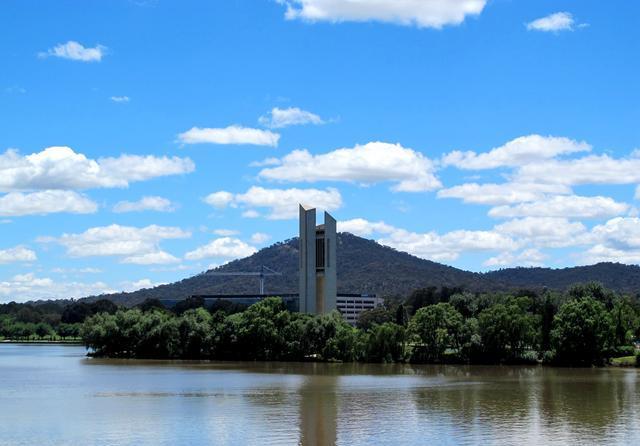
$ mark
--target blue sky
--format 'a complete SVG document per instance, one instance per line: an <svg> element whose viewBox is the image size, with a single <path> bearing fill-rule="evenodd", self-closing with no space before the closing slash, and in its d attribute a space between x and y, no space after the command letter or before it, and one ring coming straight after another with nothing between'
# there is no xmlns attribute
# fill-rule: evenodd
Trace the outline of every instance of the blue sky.
<svg viewBox="0 0 640 446"><path fill-rule="evenodd" d="M368 0L242 0L216 1L117 0L101 2L5 0L0 7L0 301L76 297L98 292L128 290L175 281L297 234L296 203L300 201L332 211L342 228L421 257L476 271L519 265L571 266L604 261L640 263L640 220L638 216L640 173L639 3L634 1L490 0Z"/></svg>

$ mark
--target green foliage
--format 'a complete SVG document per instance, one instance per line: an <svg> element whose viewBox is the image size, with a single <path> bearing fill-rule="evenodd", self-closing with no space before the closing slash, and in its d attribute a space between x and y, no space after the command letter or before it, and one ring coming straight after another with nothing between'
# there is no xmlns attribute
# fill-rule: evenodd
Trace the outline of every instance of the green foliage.
<svg viewBox="0 0 640 446"><path fill-rule="evenodd" d="M574 365L582 365L603 364L606 353L611 346L614 338L611 318L603 303L590 296L570 300L562 306L554 319L551 335L552 344L556 352L556 360L560 363Z"/></svg>
<svg viewBox="0 0 640 446"><path fill-rule="evenodd" d="M409 330L412 335L416 337L419 344L414 350L413 359L420 361L441 361L447 349L459 349L463 325L463 317L451 304L445 303L438 303L438 304L420 308L413 317L409 325Z"/></svg>
<svg viewBox="0 0 640 446"><path fill-rule="evenodd" d="M533 344L535 333L532 316L524 311L528 301L528 298L509 298L503 303L499 303L482 311L478 317L478 325L480 337L482 341L484 358L490 362L514 361L521 357L525 349Z"/></svg>
<svg viewBox="0 0 640 446"><path fill-rule="evenodd" d="M386 322L380 325L375 325L366 332L363 339L365 344L366 360L370 362L401 362L405 360L405 328L400 325L390 322Z"/></svg>
<svg viewBox="0 0 640 446"><path fill-rule="evenodd" d="M384 306L379 306L373 309L361 312L358 318L356 326L360 329L365 331L371 329L374 325L378 325L383 324L387 322L391 322L395 320L396 316L393 312Z"/></svg>

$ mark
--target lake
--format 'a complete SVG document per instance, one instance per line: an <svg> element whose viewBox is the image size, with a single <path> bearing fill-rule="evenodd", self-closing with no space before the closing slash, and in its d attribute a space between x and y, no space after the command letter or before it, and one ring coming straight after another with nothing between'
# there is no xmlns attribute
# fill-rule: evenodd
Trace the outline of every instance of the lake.
<svg viewBox="0 0 640 446"><path fill-rule="evenodd" d="M562 369L537 367L380 365L370 364L257 363L112 360L87 358L83 346L0 344L0 445L310 445L321 444L359 445L440 444L528 445L640 444L640 400L639 371L635 369Z"/></svg>

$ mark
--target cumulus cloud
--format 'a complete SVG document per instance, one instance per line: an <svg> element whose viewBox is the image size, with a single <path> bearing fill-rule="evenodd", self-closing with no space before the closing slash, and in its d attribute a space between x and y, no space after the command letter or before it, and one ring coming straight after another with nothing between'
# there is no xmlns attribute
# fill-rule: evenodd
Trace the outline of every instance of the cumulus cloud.
<svg viewBox="0 0 640 446"><path fill-rule="evenodd" d="M196 168L190 158L124 155L93 160L80 153L76 153L70 147L50 147L42 151L25 156L20 155L16 150L10 149L0 155L0 191L44 190L49 189L80 189L126 187L132 182L143 181L162 176L190 173Z"/></svg>
<svg viewBox="0 0 640 446"><path fill-rule="evenodd" d="M581 218L593 219L610 217L623 214L629 210L629 204L617 202L609 197L597 196L589 197L570 195L568 196L556 196L540 201L528 203L524 203L512 206L505 205L492 208L489 212L489 216L497 218L540 217Z"/></svg>
<svg viewBox="0 0 640 446"><path fill-rule="evenodd" d="M535 201L540 200L551 194L563 195L572 193L571 188L565 185L534 183L513 183L509 182L498 184L490 183L486 184L468 183L439 190L437 194L438 198L458 198L467 203L490 205L501 205Z"/></svg>
<svg viewBox="0 0 640 446"><path fill-rule="evenodd" d="M591 231L594 245L587 250L584 254L582 260L587 263L604 262L617 262L631 264L635 264L640 263L640 218L634 217L616 217L603 224L595 226Z"/></svg>
<svg viewBox="0 0 640 446"><path fill-rule="evenodd" d="M168 264L175 263L179 263L180 259L164 251L155 251L153 252L137 255L126 257L122 259L121 263L130 264L145 265Z"/></svg>
<svg viewBox="0 0 640 446"><path fill-rule="evenodd" d="M0 197L0 216L10 216L41 215L64 212L66 213L85 214L97 212L97 204L84 195L78 193L73 191L57 190L46 190L30 193L12 192Z"/></svg>
<svg viewBox="0 0 640 446"><path fill-rule="evenodd" d="M563 137L543 136L534 134L517 138L499 147L493 149L488 152L479 154L472 151L454 151L443 156L442 162L446 166L454 166L460 169L475 170L492 169L502 167L518 167L536 161L554 158L559 155L590 151L592 147L585 142L580 142Z"/></svg>
<svg viewBox="0 0 640 446"><path fill-rule="evenodd" d="M259 232L255 232L257 233L252 234L251 239L250 239L252 243L257 244L259 245L264 243L271 239L271 236L265 233Z"/></svg>
<svg viewBox="0 0 640 446"><path fill-rule="evenodd" d="M178 140L183 143L188 144L194 144L205 143L225 145L251 145L268 146L277 147L280 135L270 131L233 125L225 128L204 128L194 127L189 130L178 135Z"/></svg>
<svg viewBox="0 0 640 446"><path fill-rule="evenodd" d="M163 282L155 282L148 278L144 278L139 280L130 282L128 281L121 283L122 290L127 292L131 292L136 291L142 289L149 289L155 287L166 284Z"/></svg>
<svg viewBox="0 0 640 446"><path fill-rule="evenodd" d="M399 144L392 144L381 142L371 142L364 145L358 145L352 148L342 148L323 154L313 155L306 150L295 150L281 159L279 166L262 169L258 175L264 179L295 182L338 181L358 182L369 184L386 181L395 182L391 190L409 192L430 191L442 186L434 173L435 169L432 161L419 152L403 147Z"/></svg>
<svg viewBox="0 0 640 446"><path fill-rule="evenodd" d="M215 229L217 230L213 230L213 234L225 237L236 235L240 233L241 232L237 230L227 229Z"/></svg>
<svg viewBox="0 0 640 446"><path fill-rule="evenodd" d="M277 0L287 6L285 17L289 19L300 19L312 22L324 21L333 22L353 21L357 22L374 21L393 23L401 25L440 29L445 25L460 25L467 16L477 16L482 12L486 4L486 0L372 0L368 1L354 0Z"/></svg>
<svg viewBox="0 0 640 446"><path fill-rule="evenodd" d="M94 47L86 47L75 41L68 41L68 42L56 45L55 47L49 49L45 52L38 53L41 58L52 57L56 57L71 60L85 62L100 62L106 53L107 49L105 46L99 44Z"/></svg>
<svg viewBox="0 0 640 446"><path fill-rule="evenodd" d="M363 219L357 219L339 222L339 231L357 231L356 235L366 236L376 233L382 236L376 240L380 243L425 259L437 261L452 261L457 259L462 253L469 252L498 251L512 251L518 249L519 245L516 241L507 236L494 231L480 231L456 230L443 234L439 234L434 231L423 233L412 232L386 224L382 221L376 222L370 222Z"/></svg>
<svg viewBox="0 0 640 446"><path fill-rule="evenodd" d="M234 194L226 191L219 191L210 194L206 197L205 197L204 201L208 204L216 208L221 209L226 207L234 201Z"/></svg>
<svg viewBox="0 0 640 446"><path fill-rule="evenodd" d="M541 18L539 18L527 24L526 26L528 30L547 32L570 31L574 30L575 21L571 13L567 12L557 12Z"/></svg>
<svg viewBox="0 0 640 446"><path fill-rule="evenodd" d="M500 253L499 255L490 258L482 264L489 267L504 266L542 266L549 256L536 249L528 249L519 253L507 252Z"/></svg>
<svg viewBox="0 0 640 446"><path fill-rule="evenodd" d="M165 198L157 196L146 196L135 202L127 201L120 201L114 206L113 211L117 213L135 212L144 211L171 212L175 210L175 206L171 202L171 201Z"/></svg>
<svg viewBox="0 0 640 446"><path fill-rule="evenodd" d="M121 256L123 263L144 264L161 264L177 262L177 258L161 250L159 245L162 240L189 238L191 234L177 227L168 227L153 225L141 228L113 224L109 226L91 228L82 233L76 234L65 234L57 238L39 238L40 242L55 242L65 247L68 255L72 257L107 256Z"/></svg>
<svg viewBox="0 0 640 446"><path fill-rule="evenodd" d="M285 109L281 109L276 107L271 110L269 115L266 115L259 118L259 123L270 128L282 128L297 125L303 125L310 124L319 125L325 123L320 116L296 107L292 107Z"/></svg>
<svg viewBox="0 0 640 446"><path fill-rule="evenodd" d="M13 300L16 301L22 301L46 299L64 299L84 297L90 295L96 295L115 292L113 289L103 282L86 283L80 282L58 282L46 277L39 277L32 273L16 275L9 279L4 280L0 280L0 298L5 301Z"/></svg>
<svg viewBox="0 0 640 446"><path fill-rule="evenodd" d="M275 220L298 218L298 204L302 203L329 211L336 210L342 206L342 198L338 190L330 187L325 190L313 189L270 189L253 186L244 194L233 194L223 191L213 193L205 198L206 203L219 208L229 205L236 206L242 206L248 208L242 215L251 219L260 215L255 208L267 208L269 212L267 218Z"/></svg>
<svg viewBox="0 0 640 446"><path fill-rule="evenodd" d="M0 249L0 264L6 264L22 262L31 262L37 260L36 252L22 246L16 246L16 247L5 249Z"/></svg>
<svg viewBox="0 0 640 446"><path fill-rule="evenodd" d="M576 159L566 160L550 160L532 163L520 167L514 176L514 181L523 182L536 182L552 184L579 185L588 184L635 184L640 182L640 157L634 156L626 158L614 158L607 155L593 155Z"/></svg>
<svg viewBox="0 0 640 446"><path fill-rule="evenodd" d="M222 258L228 260L245 257L249 256L257 252L256 248L238 239L229 237L222 237L214 240L207 244L187 253L184 257L188 260L200 260L206 258Z"/></svg>
<svg viewBox="0 0 640 446"><path fill-rule="evenodd" d="M522 241L527 245L556 248L581 245L590 243L591 237L588 230L584 224L580 222L570 221L566 218L552 217L527 217L523 218L511 220L495 226L494 231Z"/></svg>

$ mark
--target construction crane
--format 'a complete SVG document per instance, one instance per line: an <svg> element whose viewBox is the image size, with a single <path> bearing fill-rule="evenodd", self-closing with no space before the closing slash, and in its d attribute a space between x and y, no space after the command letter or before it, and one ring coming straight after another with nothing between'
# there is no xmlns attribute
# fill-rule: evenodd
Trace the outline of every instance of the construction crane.
<svg viewBox="0 0 640 446"><path fill-rule="evenodd" d="M265 277L270 276L281 276L282 273L277 272L262 264L260 272L219 272L213 271L205 273L205 275L220 276L259 276L260 280L260 295L264 294Z"/></svg>

